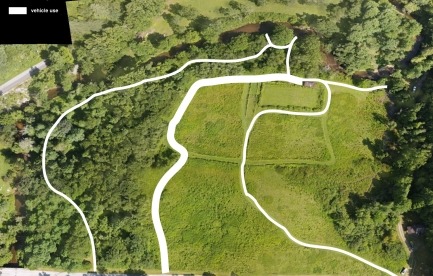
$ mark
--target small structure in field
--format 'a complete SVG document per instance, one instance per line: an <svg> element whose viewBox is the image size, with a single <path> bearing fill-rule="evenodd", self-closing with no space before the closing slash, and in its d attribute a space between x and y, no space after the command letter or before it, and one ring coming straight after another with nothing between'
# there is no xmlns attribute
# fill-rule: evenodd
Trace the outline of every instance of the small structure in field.
<svg viewBox="0 0 433 276"><path fill-rule="evenodd" d="M304 81L303 84L304 87L310 87L310 88L314 87L316 83L314 82L308 81Z"/></svg>
<svg viewBox="0 0 433 276"><path fill-rule="evenodd" d="M412 234L421 235L425 233L426 229L424 226L420 225L415 225L411 226L408 226L407 229L407 234Z"/></svg>
<svg viewBox="0 0 433 276"><path fill-rule="evenodd" d="M415 234L416 233L415 229L411 226L408 226L407 229L407 234Z"/></svg>

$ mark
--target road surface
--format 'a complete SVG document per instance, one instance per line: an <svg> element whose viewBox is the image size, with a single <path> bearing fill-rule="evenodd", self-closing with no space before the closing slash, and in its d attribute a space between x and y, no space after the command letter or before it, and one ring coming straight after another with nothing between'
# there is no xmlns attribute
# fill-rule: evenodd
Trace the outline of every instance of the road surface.
<svg viewBox="0 0 433 276"><path fill-rule="evenodd" d="M406 238L403 227L403 223L402 218L400 218L397 228L398 236L406 252L410 257L409 258L409 263L411 258L413 258L411 250L409 248L409 244ZM403 275L411 275L410 272L412 270L411 265L413 268L413 263L409 265L408 272Z"/></svg>
<svg viewBox="0 0 433 276"><path fill-rule="evenodd" d="M402 223L402 222L401 218L397 226L397 228L398 236L400 240L404 247L404 248L408 255L409 254L411 253L409 247L409 245L406 239L403 228Z"/></svg>
<svg viewBox="0 0 433 276"><path fill-rule="evenodd" d="M46 61L42 61L37 64L26 70L0 86L0 95L8 94L7 93L11 90L24 82L32 77L33 74L38 71L45 69L47 66L45 62Z"/></svg>

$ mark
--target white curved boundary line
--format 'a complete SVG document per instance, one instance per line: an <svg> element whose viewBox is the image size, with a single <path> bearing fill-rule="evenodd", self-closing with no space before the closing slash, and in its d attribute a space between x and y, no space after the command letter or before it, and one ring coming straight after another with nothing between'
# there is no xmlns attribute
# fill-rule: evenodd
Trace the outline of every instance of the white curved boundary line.
<svg viewBox="0 0 433 276"><path fill-rule="evenodd" d="M349 252L336 248L304 243L294 238L286 228L271 218L264 210L253 196L247 192L244 175L244 169L246 161L246 154L248 139L255 122L262 115L268 113L274 113L309 116L319 116L327 112L329 108L331 96L331 92L328 83L362 91L370 91L378 89L386 88L386 86L381 86L370 88L359 88L345 84L329 82L317 79L303 79L290 75L289 62L290 51L296 38L296 36L289 45L283 46L274 45L270 40L269 36L266 34L268 44L264 46L260 52L255 55L243 58L230 60L214 59L198 59L189 61L177 70L171 73L162 76L146 79L136 83L110 89L94 94L85 100L62 113L47 133L43 146L42 159L42 169L44 179L47 185L53 192L67 200L79 213L84 223L91 242L93 266L93 270L97 272L96 250L93 236L90 227L84 214L80 208L73 200L63 193L55 189L49 181L46 170L46 153L49 139L55 129L64 117L73 111L89 102L94 98L114 92L133 88L145 83L164 79L178 74L191 64L204 62L217 63L236 63L254 59L260 56L270 47L278 49L289 49L286 60L287 74L272 74L256 76L232 76L210 79L203 79L194 83L183 100L172 120L170 121L167 134L168 141L171 146L181 154L180 158L163 176L155 189L152 201L152 218L159 242L161 255L161 263L162 273L169 273L168 251L165 237L159 215L159 205L162 192L170 179L181 169L188 159L188 151L176 141L174 136L176 127L194 96L198 89L204 86L220 85L226 83L244 83L278 81L286 81L301 85L304 80L314 80L322 83L327 87L328 93L328 101L324 111L314 113L294 112L279 110L265 110L256 115L251 123L246 135L243 152L243 158L241 166L243 190L246 196L253 200L257 207L265 216L269 220L286 233L294 242L303 246L340 252L363 262L390 275L396 275L389 271Z"/></svg>
<svg viewBox="0 0 433 276"><path fill-rule="evenodd" d="M96 249L95 248L94 238L86 218L83 212L77 204L68 196L54 188L50 182L46 170L46 153L49 140L53 132L60 122L65 117L70 113L91 101L94 98L114 92L128 89L136 87L145 83L152 82L168 78L181 72L190 65L197 63L237 63L255 59L259 57L269 48L276 46L272 44L269 44L269 36L266 34L268 42L257 54L243 58L230 60L218 59L197 59L188 61L181 67L175 71L168 74L142 80L136 83L124 86L113 88L93 94L93 95L62 113L49 130L45 138L42 151L42 167L43 177L49 189L69 202L77 211L80 215L88 233L91 244L92 256L93 270L97 271ZM288 48L288 46L278 46L282 49Z"/></svg>
<svg viewBox="0 0 433 276"><path fill-rule="evenodd" d="M248 191L246 187L245 176L245 169L247 150L249 137L255 123L261 115L272 113L302 116L319 116L325 114L329 109L331 101L331 92L329 84L341 86L361 91L370 91L387 88L387 86L380 86L369 88L360 88L342 83L330 82L319 79L305 79L290 75L290 68L287 69L288 74L273 74L253 76L230 76L207 79L202 79L194 83L186 95L168 126L167 139L170 146L180 154L178 161L165 173L158 183L155 189L152 201L152 217L160 246L162 273L169 273L169 261L167 244L159 214L159 205L161 196L164 189L167 184L181 169L186 163L188 159L188 153L187 149L177 142L175 138L176 127L181 120L188 107L198 90L202 87L234 83L246 83L278 81L284 81L302 85L304 81L315 81L324 84L327 90L328 98L325 108L321 111L317 112L300 112L280 110L265 110L258 113L253 119L246 133L243 148L242 161L240 170L243 190L245 195L252 200L261 213L272 223L284 231L289 238L294 242L305 247L320 249L338 252L347 255L372 267L393 276L397 276L394 273L367 260L347 251L337 248L328 246L309 244L298 240L292 236L289 230L275 220L263 209L255 198ZM288 46L279 46L274 48L288 47L288 52L287 59L289 58L291 48L295 39ZM274 46L267 35L268 45ZM289 66L289 62L286 59L286 65Z"/></svg>
<svg viewBox="0 0 433 276"><path fill-rule="evenodd" d="M271 222L279 228L283 230L292 241L302 246L333 251L347 255L388 274L393 276L397 275L392 272L354 254L338 248L327 246L317 245L305 243L294 238L286 228L275 220L263 209L255 198L248 191L246 187L245 176L245 169L247 150L249 137L255 123L260 116L271 113L302 116L319 116L325 114L329 109L331 101L331 91L328 82L320 79L306 79L284 74L268 74L270 75L247 76L235 76L221 77L209 79L202 79L193 84L178 109L168 126L167 139L170 146L175 150L180 153L180 158L163 176L160 180L155 190L152 203L152 216L160 244L162 273L169 273L168 249L159 215L159 202L162 192L167 184L174 176L186 163L188 159L188 150L175 140L175 133L176 127L182 118L187 108L198 90L202 87L234 83L250 83L259 82L282 81L291 82L302 86L302 81L313 81L323 83L327 90L328 97L326 105L322 111L316 112L302 112L279 110L264 110L255 115L246 133L243 149L241 168L241 179L244 194L251 199L262 214ZM342 84L337 85L349 88L354 88L359 91L371 91L386 88L386 86L379 86L371 88L357 88L350 85Z"/></svg>
<svg viewBox="0 0 433 276"><path fill-rule="evenodd" d="M311 244L303 242L297 239L289 232L287 228L271 217L263 208L258 202L254 196L248 192L246 185L245 176L245 170L247 151L248 144L250 135L255 123L260 116L267 114L301 115L308 116L319 116L325 114L328 108L331 98L331 94L329 86L326 82L321 82L327 87L328 93L328 103L326 107L323 111L319 112L312 113L306 114L297 114L293 112L281 110L266 110L262 111L255 115L255 116L251 122L246 134L243 147L241 169L241 178L243 191L246 196L251 199L257 208L269 221L282 230L291 240L297 244L305 247L326 250L331 251L338 252L353 258L364 263L389 275L396 276L396 274L386 269L367 260L352 253L338 248L327 246Z"/></svg>

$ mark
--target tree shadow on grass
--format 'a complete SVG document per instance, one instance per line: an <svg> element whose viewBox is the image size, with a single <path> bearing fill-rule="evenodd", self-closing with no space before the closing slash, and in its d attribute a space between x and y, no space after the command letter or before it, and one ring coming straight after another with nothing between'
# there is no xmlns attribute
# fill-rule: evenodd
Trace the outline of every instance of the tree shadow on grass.
<svg viewBox="0 0 433 276"><path fill-rule="evenodd" d="M147 38L150 43L153 45L151 46L157 47L159 46L161 42L165 39L165 35L162 34L157 32L153 32L155 33L148 34Z"/></svg>
<svg viewBox="0 0 433 276"><path fill-rule="evenodd" d="M381 114L377 113L378 112L373 112L373 119L378 122L384 125L388 124L389 120L389 119Z"/></svg>
<svg viewBox="0 0 433 276"><path fill-rule="evenodd" d="M124 273L129 276L138 276L147 275L147 274L144 270L140 269L132 269L130 268L126 270L125 269Z"/></svg>
<svg viewBox="0 0 433 276"><path fill-rule="evenodd" d="M211 19L205 16L201 15L197 17L190 22L189 27L198 32L201 32L208 28L211 25L212 21Z"/></svg>

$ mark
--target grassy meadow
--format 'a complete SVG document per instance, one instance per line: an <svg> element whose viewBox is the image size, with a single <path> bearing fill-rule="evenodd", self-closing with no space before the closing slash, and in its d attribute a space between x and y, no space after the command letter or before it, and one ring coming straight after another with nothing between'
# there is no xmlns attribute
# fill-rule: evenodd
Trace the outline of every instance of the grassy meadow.
<svg viewBox="0 0 433 276"><path fill-rule="evenodd" d="M283 177L283 181L270 181L270 176L268 181L262 183L251 176L247 179L254 195L257 195L259 202L277 218L289 226L297 215L287 217L286 209L306 200L304 199L290 201L286 198L286 194L295 191L309 196L311 200L324 207L329 204L326 200L326 194L336 190L348 198L350 194L361 194L369 190L372 180L378 176L378 172L387 169L375 162L366 144L375 139L381 139L385 126L376 119L386 114L382 104L387 100L384 92L362 93L343 89L339 89L340 92L334 93L329 113L326 115L328 132L335 156L335 162L331 165L304 165L294 164L283 167L269 168L272 172L267 174L277 174ZM405 260L395 260L386 257L385 253L379 252L360 252L361 255L396 272L405 264ZM315 242L308 237L314 238L314 234L309 234L309 229L322 229L325 225L308 225L299 224L297 229L304 229L298 233L306 240ZM308 213L296 212L304 217L304 223L308 223ZM251 166L250 171L260 170L261 168ZM276 196L268 196L271 191ZM317 239L319 243L323 240Z"/></svg>
<svg viewBox="0 0 433 276"><path fill-rule="evenodd" d="M314 161L327 161L331 159L331 154L332 148L327 145L327 140L325 136L327 135L325 122L319 117L311 117L295 116L276 114L265 114L258 119L250 136L247 156L249 160L288 160L287 162L294 160L303 160L308 163L309 160Z"/></svg>
<svg viewBox="0 0 433 276"><path fill-rule="evenodd" d="M293 14L305 12L307 9L309 13L318 14L320 15L326 13L326 5L329 3L335 3L336 1L331 0L319 1L322 3L310 5L306 4L301 4L297 1L287 4L279 3L276 1L267 1L264 5L260 6L256 6L252 1L244 0L236 0L242 5L244 5L247 10L251 12L278 12L290 15ZM214 18L220 16L219 9L220 7L225 6L225 7L229 6L229 0L225 0L209 1L204 2L199 0L169 0L166 4L171 4L178 3L182 5L189 6L193 7L197 9L199 13L210 18Z"/></svg>
<svg viewBox="0 0 433 276"><path fill-rule="evenodd" d="M238 275L340 274L351 275L381 275L373 269L361 263L339 254L312 249L306 249L291 242L284 233L269 222L262 215L243 194L239 182L239 166L232 164L190 159L185 166L172 180L167 186L161 202L161 218L167 238L171 268L173 272L184 271L199 273L210 271L219 275L229 275L232 271ZM284 190L284 200L278 192L268 188L264 195L291 206L283 211L295 213L279 213L274 215L278 216L282 215L291 222L289 229L298 234L298 237L312 241L342 246L342 242L333 228L330 220L323 215L320 205L308 194L299 189L290 191ZM248 172L248 178L260 182L268 180L265 175L273 171L266 167L257 168L253 173ZM271 180L276 187L286 182L274 171ZM306 229L310 230L299 236Z"/></svg>
<svg viewBox="0 0 433 276"><path fill-rule="evenodd" d="M267 97L269 91L273 91L275 108L287 110L296 110L300 108L308 108L314 103L317 108L320 90L296 86L290 84L274 83L265 84L234 84L205 87L199 89L177 128L176 137L191 153L193 157L207 157L212 156L215 160L236 162L240 160L245 131L256 113L266 108L261 105L262 99ZM310 117L267 114L258 119L251 134L248 153L248 161L257 164L280 163L320 163L332 161L333 155L327 132L326 120L320 117ZM288 101L276 101L278 92L283 99L289 93ZM302 100L302 96L306 96L305 106ZM294 101L296 105L292 108Z"/></svg>
<svg viewBox="0 0 433 276"><path fill-rule="evenodd" d="M241 155L244 132L242 128L241 103L243 84L230 84L226 85L222 85L206 87L199 89L178 126L176 132L176 139L181 142L190 152L209 155L235 158L239 158Z"/></svg>
<svg viewBox="0 0 433 276"><path fill-rule="evenodd" d="M4 177L9 169L10 166L6 161L4 156L0 154L0 194L3 195L9 195L11 190L12 190L10 186L8 184L4 182L2 178ZM1 146L0 148L1 150Z"/></svg>
<svg viewBox="0 0 433 276"><path fill-rule="evenodd" d="M262 84L261 89L261 96L259 101L259 105L265 107L265 106L300 107L311 109L321 107L321 102L320 102L323 97L322 95L325 90L318 85L313 88L306 87L302 87L297 85L280 82L274 83L266 83Z"/></svg>
<svg viewBox="0 0 433 276"><path fill-rule="evenodd" d="M316 274L381 275L376 271L361 263L339 254L306 249L294 244L278 229L267 221L244 196L240 185L238 157L245 129L253 115L262 109L259 100L263 91L258 85L244 86L236 84L211 87L200 89L178 126L177 140L191 152L202 154L193 156L168 185L162 201L161 218L166 231L171 263L173 270L194 271L208 270L225 274L234 272L240 275L289 274ZM322 117L306 117L266 114L257 121L250 137L246 175L248 189L271 216L287 227L295 237L303 241L349 249L334 228L332 220L326 215L325 208L328 203L323 196L331 191L341 191L347 198L350 193L361 194L368 190L373 179L386 168L375 162L367 145L369 141L381 138L386 127L378 118L386 116L384 104L388 99L383 91L368 93L338 87L335 87L329 112ZM382 252L356 252L361 256L396 272L404 265L405 260L391 260ZM214 130L205 126L212 126L211 122L218 122L219 127ZM302 106L302 98L297 100Z"/></svg>

